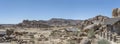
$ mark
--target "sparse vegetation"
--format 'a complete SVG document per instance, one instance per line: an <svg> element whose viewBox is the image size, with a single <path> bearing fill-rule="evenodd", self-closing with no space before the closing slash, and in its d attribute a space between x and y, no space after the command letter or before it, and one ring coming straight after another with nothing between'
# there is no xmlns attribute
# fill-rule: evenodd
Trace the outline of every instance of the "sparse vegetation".
<svg viewBox="0 0 120 44"><path fill-rule="evenodd" d="M77 41L73 40L68 40L68 44L78 44Z"/></svg>
<svg viewBox="0 0 120 44"><path fill-rule="evenodd" d="M95 17L89 19L83 20L77 20L67 19L55 18L48 20L24 20L23 22L16 24L1 24L0 27L1 30L0 35L1 36L0 39L1 41L0 42L14 42L18 44L110 44L111 41L106 41L108 40L103 38L105 38L114 39L112 35L113 34L115 33L118 34L120 34L116 31L111 31L114 30L113 28L116 28L114 29L116 30L120 28L119 27L120 23L119 25L120 18L117 19L117 17L116 15L118 15L118 18L119 16L120 15L115 13L117 13L118 9L117 11L118 8L117 8L113 11L115 11L112 16L115 17L116 17L115 20L113 19L115 18L111 18L104 16L99 15ZM112 32L114 32L110 34L109 36L108 32ZM113 23L108 21L114 21ZM102 32L104 33L99 33ZM106 33L108 34L105 34Z"/></svg>
<svg viewBox="0 0 120 44"><path fill-rule="evenodd" d="M93 38L95 34L94 29L90 29L88 32L88 38Z"/></svg>
<svg viewBox="0 0 120 44"><path fill-rule="evenodd" d="M98 44L109 44L111 43L104 39L101 40L100 41L99 39Z"/></svg>
<svg viewBox="0 0 120 44"><path fill-rule="evenodd" d="M11 35L14 31L14 29L7 29L6 32L7 35Z"/></svg>

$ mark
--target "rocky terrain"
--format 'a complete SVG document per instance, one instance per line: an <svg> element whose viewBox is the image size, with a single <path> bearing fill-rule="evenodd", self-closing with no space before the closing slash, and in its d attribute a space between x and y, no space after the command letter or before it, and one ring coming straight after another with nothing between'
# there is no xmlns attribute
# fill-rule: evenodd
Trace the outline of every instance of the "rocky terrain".
<svg viewBox="0 0 120 44"><path fill-rule="evenodd" d="M0 24L0 42L2 43L19 44L113 44L120 43L120 37L119 32L120 20L119 15L120 17L120 9L118 8L114 9L113 8L113 12L112 17L114 18L110 18L106 16L98 15L92 18L91 18L84 20L79 20L65 19L57 18L53 18L49 20L23 20L23 22L16 24Z"/></svg>
<svg viewBox="0 0 120 44"><path fill-rule="evenodd" d="M40 21L34 20L22 20L24 21L18 24L1 24L0 27L2 31L4 28L4 33L6 34L2 35L1 36L1 40L0 42L11 42L13 44L97 44L97 40L95 34L98 34L96 33L100 31L98 29L102 26L100 25L95 25L98 24L101 22L105 22L103 21L110 18L105 16L99 15L97 16L96 16L92 18L84 20L75 20L67 19L53 18L49 20L45 21L46 20L38 20ZM93 29L95 30L92 30Z"/></svg>

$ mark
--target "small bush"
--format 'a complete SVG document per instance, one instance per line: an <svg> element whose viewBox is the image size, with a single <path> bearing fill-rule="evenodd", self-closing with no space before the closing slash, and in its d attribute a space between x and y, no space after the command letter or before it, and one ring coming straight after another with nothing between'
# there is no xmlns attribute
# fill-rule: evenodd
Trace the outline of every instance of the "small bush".
<svg viewBox="0 0 120 44"><path fill-rule="evenodd" d="M99 44L109 44L111 43L106 40L102 39L103 40L99 40L98 43Z"/></svg>
<svg viewBox="0 0 120 44"><path fill-rule="evenodd" d="M92 29L88 31L88 38L93 38L95 35L94 29Z"/></svg>

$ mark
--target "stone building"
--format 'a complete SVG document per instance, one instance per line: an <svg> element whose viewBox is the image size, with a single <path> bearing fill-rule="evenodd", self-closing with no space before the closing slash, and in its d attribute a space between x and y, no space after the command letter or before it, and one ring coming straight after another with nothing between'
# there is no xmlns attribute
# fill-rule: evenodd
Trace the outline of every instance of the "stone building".
<svg viewBox="0 0 120 44"><path fill-rule="evenodd" d="M110 31L115 32L120 35L120 18L111 18L106 20L105 20L103 24L107 26L109 31L110 30L112 30Z"/></svg>
<svg viewBox="0 0 120 44"><path fill-rule="evenodd" d="M105 25L107 29L111 31L112 32L114 32L118 34L119 36L120 34L120 8L117 8L113 9L113 10L112 14L113 18L106 19L103 23L102 21L102 25Z"/></svg>
<svg viewBox="0 0 120 44"><path fill-rule="evenodd" d="M120 9L118 8L114 8L116 9L113 9L112 17L114 18L110 18L105 20L101 23L102 27L101 30L102 28L102 32L99 32L99 35L103 38L109 40L107 41L111 41L111 44L115 44L113 43L117 44L120 43Z"/></svg>

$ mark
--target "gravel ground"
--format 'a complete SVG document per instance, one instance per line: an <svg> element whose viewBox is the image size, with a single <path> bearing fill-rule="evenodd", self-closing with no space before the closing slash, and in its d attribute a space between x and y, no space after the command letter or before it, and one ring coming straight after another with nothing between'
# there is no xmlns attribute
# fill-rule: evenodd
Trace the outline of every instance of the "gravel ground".
<svg viewBox="0 0 120 44"><path fill-rule="evenodd" d="M0 43L1 44L11 44L9 43Z"/></svg>

